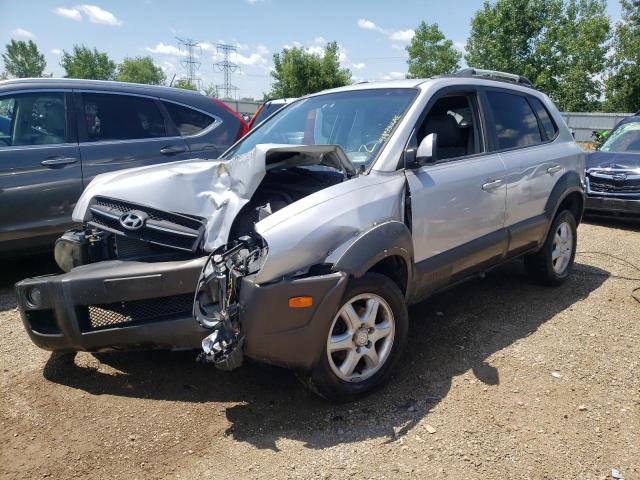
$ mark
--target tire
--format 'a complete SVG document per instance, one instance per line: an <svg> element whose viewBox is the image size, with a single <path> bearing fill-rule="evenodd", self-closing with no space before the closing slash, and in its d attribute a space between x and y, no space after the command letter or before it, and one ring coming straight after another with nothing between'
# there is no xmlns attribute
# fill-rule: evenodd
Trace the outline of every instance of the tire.
<svg viewBox="0 0 640 480"><path fill-rule="evenodd" d="M407 308L403 294L395 283L386 276L375 273L367 273L361 277L351 279L336 313L325 333L324 346L320 360L307 377L307 385L316 393L329 400L339 402L349 401L369 393L383 384L388 380L404 349L407 341L408 321ZM377 304L375 317L370 311Z"/></svg>
<svg viewBox="0 0 640 480"><path fill-rule="evenodd" d="M548 233L547 237L540 251L524 258L525 267L529 275L538 283L549 286L559 286L567 279L572 269L576 252L577 236L577 221L571 212L566 209L557 214Z"/></svg>

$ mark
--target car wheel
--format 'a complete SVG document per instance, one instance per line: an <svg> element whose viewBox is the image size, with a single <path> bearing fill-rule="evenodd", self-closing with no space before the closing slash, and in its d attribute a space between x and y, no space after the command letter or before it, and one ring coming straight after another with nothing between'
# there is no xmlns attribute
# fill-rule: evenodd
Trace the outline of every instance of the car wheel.
<svg viewBox="0 0 640 480"><path fill-rule="evenodd" d="M403 294L395 283L383 274L369 273L359 278L351 279L339 307L326 332L325 343L320 360L308 378L308 384L316 393L332 401L348 401L370 392L384 383L389 377L403 350L407 340L408 318L407 308Z"/></svg>
<svg viewBox="0 0 640 480"><path fill-rule="evenodd" d="M577 237L577 227L576 220L571 212L564 210L557 215L550 229L544 244L540 251L533 255L526 256L524 260L526 269L530 276L540 283L552 286L561 285L569 275L573 265L576 251Z"/></svg>

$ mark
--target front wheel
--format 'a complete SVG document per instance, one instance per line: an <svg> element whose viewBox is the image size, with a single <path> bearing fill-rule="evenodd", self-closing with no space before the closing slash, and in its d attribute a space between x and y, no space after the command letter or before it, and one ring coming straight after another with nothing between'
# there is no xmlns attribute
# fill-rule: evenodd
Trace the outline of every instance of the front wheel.
<svg viewBox="0 0 640 480"><path fill-rule="evenodd" d="M403 350L407 340L408 318L407 309L403 294L395 283L383 274L369 273L350 281L342 301L326 333L325 346L320 360L308 378L308 385L318 394L332 401L347 401L368 393L384 383L389 377Z"/></svg>
<svg viewBox="0 0 640 480"><path fill-rule="evenodd" d="M565 210L558 213L550 229L544 244L540 251L533 255L526 256L524 260L527 271L536 281L545 285L556 286L564 282L569 275L573 265L576 251L577 239L577 228L576 219L570 211Z"/></svg>

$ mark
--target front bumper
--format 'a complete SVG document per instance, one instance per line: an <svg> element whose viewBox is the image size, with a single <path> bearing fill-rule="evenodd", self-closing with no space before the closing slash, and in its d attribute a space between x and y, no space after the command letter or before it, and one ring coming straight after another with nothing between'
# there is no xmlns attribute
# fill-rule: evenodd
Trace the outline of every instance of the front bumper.
<svg viewBox="0 0 640 480"><path fill-rule="evenodd" d="M65 274L33 278L21 281L16 286L17 300L25 328L32 341L41 348L54 351L92 351L159 348L200 348L201 340L209 333L193 320L191 308L196 283L205 258L193 260L155 263L126 261L108 261L80 266Z"/></svg>
<svg viewBox="0 0 640 480"><path fill-rule="evenodd" d="M640 198L619 198L608 196L597 196L589 193L586 198L585 211L589 213L604 215L609 215L636 216L640 215Z"/></svg>
<svg viewBox="0 0 640 480"><path fill-rule="evenodd" d="M129 261L106 261L77 267L65 274L33 278L21 281L16 286L18 304L27 333L38 347L53 351L100 351L163 348L167 349L200 348L202 339L212 332L201 327L192 317L193 296L198 277L206 258L196 260L152 263ZM303 278L289 279L262 285L253 282L253 276L243 277L240 292L240 324L245 336L244 354L255 359L283 366L305 369L314 366L325 346L329 327L344 293L348 276L339 272ZM313 296L313 306L306 308L293 309L288 304L289 297ZM39 289L39 294L34 296L34 289ZM32 300L39 296L37 304Z"/></svg>

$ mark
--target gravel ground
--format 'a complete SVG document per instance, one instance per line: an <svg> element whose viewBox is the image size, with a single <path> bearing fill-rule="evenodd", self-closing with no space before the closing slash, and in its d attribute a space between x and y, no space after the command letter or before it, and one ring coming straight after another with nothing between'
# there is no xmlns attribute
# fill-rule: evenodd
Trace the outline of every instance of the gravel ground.
<svg viewBox="0 0 640 480"><path fill-rule="evenodd" d="M640 263L640 224L595 223L581 225L575 271L569 282L557 289L539 288L528 281L519 261L412 307L409 347L400 368L388 386L358 403L331 405L308 393L288 371L252 363L230 374L194 363L194 352L156 352L60 356L34 348L23 331L11 289L12 283L25 276L55 271L50 259L38 257L5 264L0 269L0 478L361 478L610 479L614 468L626 479L640 479L640 305L631 292L640 286L640 271L625 262Z"/></svg>

